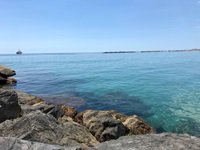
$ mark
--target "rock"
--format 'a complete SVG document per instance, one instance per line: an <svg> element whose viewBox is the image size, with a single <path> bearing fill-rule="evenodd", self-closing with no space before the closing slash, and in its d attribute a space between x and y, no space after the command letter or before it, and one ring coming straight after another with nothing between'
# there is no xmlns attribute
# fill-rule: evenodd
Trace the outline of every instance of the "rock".
<svg viewBox="0 0 200 150"><path fill-rule="evenodd" d="M6 84L7 80L7 79L0 76L0 84L2 85Z"/></svg>
<svg viewBox="0 0 200 150"><path fill-rule="evenodd" d="M116 119L122 121L123 125L128 129L127 131L127 135L134 135L143 134L156 133L156 130L152 127L145 123L145 121L140 118L139 117L135 115L129 116L124 115L120 113L114 113L112 116Z"/></svg>
<svg viewBox="0 0 200 150"><path fill-rule="evenodd" d="M117 112L115 111L99 111L91 110L87 110L79 114L75 117L75 120L79 123L87 127L90 131L96 138L97 140L101 142L113 139L116 139L126 134L126 130L125 126L121 122L117 120L112 117L112 113Z"/></svg>
<svg viewBox="0 0 200 150"><path fill-rule="evenodd" d="M75 108L69 106L63 105L59 107L61 108L60 109L64 111L66 116L72 117L72 118L76 116L78 112L77 111Z"/></svg>
<svg viewBox="0 0 200 150"><path fill-rule="evenodd" d="M16 72L13 70L5 66L0 64L0 76L4 78L5 78L16 75Z"/></svg>
<svg viewBox="0 0 200 150"><path fill-rule="evenodd" d="M152 134L140 135L128 136L120 137L119 139L115 140L108 141L100 144L96 146L96 150L199 150L200 148L200 138L198 138L191 136L183 134L182 135L169 133L163 133L161 134Z"/></svg>
<svg viewBox="0 0 200 150"><path fill-rule="evenodd" d="M40 102L43 102L43 99L39 98L39 97L28 94L23 92L17 91L16 92L18 95L19 102L20 104L24 104L33 105Z"/></svg>
<svg viewBox="0 0 200 150"><path fill-rule="evenodd" d="M8 119L14 119L20 116L21 114L21 108L18 103L18 96L16 92L15 91L5 90L0 90L0 123Z"/></svg>
<svg viewBox="0 0 200 150"><path fill-rule="evenodd" d="M84 127L80 125L74 124L70 122L67 122L64 124L59 123L54 117L48 114L45 114L40 111L35 111L37 112L27 114L21 117L11 121L11 120L4 121L4 122L0 124L0 136L9 137L14 137L19 138L24 140L28 140L37 142L41 142L51 144L58 144L64 146L78 146L83 148L87 148L89 146L94 146L99 143L98 142L92 134Z"/></svg>
<svg viewBox="0 0 200 150"><path fill-rule="evenodd" d="M84 150L79 147L66 147L55 145L47 144L36 142L34 142L23 140L17 138L11 137L0 137L0 150Z"/></svg>
<svg viewBox="0 0 200 150"><path fill-rule="evenodd" d="M8 85L12 85L17 83L17 80L13 78L7 78L6 84Z"/></svg>
<svg viewBox="0 0 200 150"><path fill-rule="evenodd" d="M112 110L110 111L99 111L91 110L87 110L85 111L80 113L75 117L75 121L87 127L90 131L97 139L97 140L101 142L106 141L112 139L116 139L124 135L132 135L143 134L156 133L155 129L145 123L142 119L135 115L131 116L127 116Z"/></svg>
<svg viewBox="0 0 200 150"><path fill-rule="evenodd" d="M54 106L54 108L47 113L50 114L57 119L64 116L65 113L64 110L60 109L60 107L58 106Z"/></svg>
<svg viewBox="0 0 200 150"><path fill-rule="evenodd" d="M53 116L53 112L55 117L55 106L50 104L47 104L44 100L39 97L35 96L25 93L18 91L16 91L18 95L18 99L20 104L23 111L23 114L27 114L31 112L33 112L37 110L39 110L45 113L52 113ZM64 115L64 112L63 113Z"/></svg>

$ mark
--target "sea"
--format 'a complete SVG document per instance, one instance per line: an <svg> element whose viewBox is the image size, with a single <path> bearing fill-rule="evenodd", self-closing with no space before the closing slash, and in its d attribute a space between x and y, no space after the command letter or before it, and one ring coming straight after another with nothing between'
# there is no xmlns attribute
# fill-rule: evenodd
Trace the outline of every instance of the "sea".
<svg viewBox="0 0 200 150"><path fill-rule="evenodd" d="M0 54L0 63L9 67L16 71L17 84L10 88L28 93L34 95L42 97L46 101L58 105L67 105L75 107L79 112L87 109L104 110L116 110L124 114L129 115L136 114L156 129L159 133L163 132L184 133L200 137L200 52L161 52L157 53L152 52L150 53L74 53L50 54L34 54L10 55Z"/></svg>

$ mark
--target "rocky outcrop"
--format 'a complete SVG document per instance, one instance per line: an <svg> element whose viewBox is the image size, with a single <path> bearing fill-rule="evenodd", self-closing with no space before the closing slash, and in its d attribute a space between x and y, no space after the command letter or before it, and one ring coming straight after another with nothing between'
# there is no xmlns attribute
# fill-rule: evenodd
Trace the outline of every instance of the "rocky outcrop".
<svg viewBox="0 0 200 150"><path fill-rule="evenodd" d="M16 73L14 70L13 70L5 66L0 64L0 85L9 85L17 83L17 80L13 78L8 78L17 74Z"/></svg>
<svg viewBox="0 0 200 150"><path fill-rule="evenodd" d="M8 119L14 119L20 116L21 114L21 109L18 103L18 96L16 92L7 90L0 90L0 123Z"/></svg>
<svg viewBox="0 0 200 150"><path fill-rule="evenodd" d="M82 150L81 148L76 146L77 147L66 147L55 145L41 143L37 142L33 142L25 140L22 140L18 138L10 137L0 137L0 150Z"/></svg>
<svg viewBox="0 0 200 150"><path fill-rule="evenodd" d="M86 111L80 113L75 117L75 121L87 127L90 131L96 138L97 140L101 142L113 139L116 139L120 137L120 136L136 134L142 134L155 133L155 129L146 124L143 120L136 116L127 116L117 112L113 110L109 111L86 110Z"/></svg>
<svg viewBox="0 0 200 150"><path fill-rule="evenodd" d="M154 134L140 135L121 137L119 139L115 140L108 141L100 144L96 146L96 150L199 150L200 148L200 138L192 137L194 136L176 134L168 133L163 133L161 134Z"/></svg>
<svg viewBox="0 0 200 150"><path fill-rule="evenodd" d="M4 78L10 77L16 75L16 72L13 70L5 66L0 64L0 76Z"/></svg>
<svg viewBox="0 0 200 150"><path fill-rule="evenodd" d="M36 111L36 112L28 114L14 120L7 120L0 124L0 136L9 137L14 137L22 139L27 140L46 143L51 144L58 144L64 146L78 146L84 148L95 146L98 142L92 134L84 127L80 125L74 124L70 122L67 122L64 124L59 123L54 117L48 114L45 114L40 111Z"/></svg>

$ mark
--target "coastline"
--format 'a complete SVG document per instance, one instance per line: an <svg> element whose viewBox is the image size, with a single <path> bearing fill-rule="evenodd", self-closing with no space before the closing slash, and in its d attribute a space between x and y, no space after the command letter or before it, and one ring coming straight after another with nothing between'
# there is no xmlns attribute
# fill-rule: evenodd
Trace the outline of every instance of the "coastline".
<svg viewBox="0 0 200 150"><path fill-rule="evenodd" d="M102 52L106 54L113 53L153 53L168 52L200 52L200 49L190 49L186 50L148 50L144 51L146 50L140 51L114 51Z"/></svg>
<svg viewBox="0 0 200 150"><path fill-rule="evenodd" d="M136 150L141 150L145 147L151 150L155 150L161 148L173 150L179 149L181 144L183 149L200 149L200 139L192 136L186 135L167 133L156 134L156 130L152 127L145 123L145 121L135 115L128 116L114 110L100 111L102 110L85 110L82 112L78 112L75 108L64 105L56 105L48 103L39 97L18 91L8 89L0 88L0 100L1 104L0 111L0 147L4 147L4 150L6 150L11 146L15 148L21 146L28 145L34 147L34 148L42 146L47 149L61 148L64 149L91 149L96 150L111 149L129 149L135 147ZM6 75L1 70L1 74L5 79L16 74L17 73L8 67L6 72L10 73ZM11 82L4 82L4 84L14 84ZM168 145L173 145L173 148ZM5 144L5 143L7 143L7 148Z"/></svg>

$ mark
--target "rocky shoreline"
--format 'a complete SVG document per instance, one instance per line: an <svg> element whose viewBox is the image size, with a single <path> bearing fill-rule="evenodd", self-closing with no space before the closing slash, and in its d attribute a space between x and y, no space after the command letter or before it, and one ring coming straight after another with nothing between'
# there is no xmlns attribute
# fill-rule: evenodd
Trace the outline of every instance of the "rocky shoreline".
<svg viewBox="0 0 200 150"><path fill-rule="evenodd" d="M120 149L124 150L129 149L138 150L149 149L147 150L164 149L176 150L179 149L200 149L200 139L198 138L187 135L181 135L168 133L156 134L156 130L152 127L145 123L145 121L135 115L129 116L120 113L114 110L103 111L93 110L86 110L79 113L75 108L64 105L54 105L46 102L41 98L19 91L4 89L3 86L0 90L0 150L26 150L30 149L35 150L51 150L56 149L63 150L67 149L72 150L83 150L92 149L96 150L111 149ZM1 77L7 78L16 74L16 72L9 68L0 64L0 72ZM3 82L2 86L8 84L14 84L11 82ZM7 76L3 75L5 71L10 73Z"/></svg>

